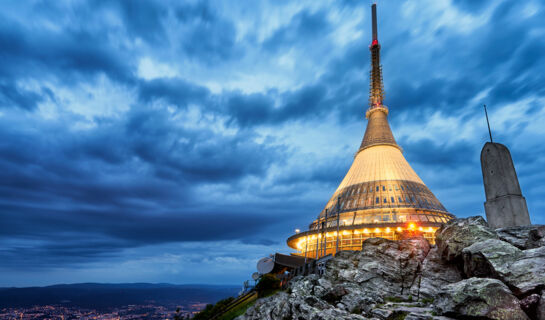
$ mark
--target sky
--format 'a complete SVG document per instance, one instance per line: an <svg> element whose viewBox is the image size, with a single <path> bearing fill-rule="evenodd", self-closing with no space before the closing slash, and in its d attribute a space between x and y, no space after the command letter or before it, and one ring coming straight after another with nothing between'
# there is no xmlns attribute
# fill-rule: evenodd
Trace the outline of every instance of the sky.
<svg viewBox="0 0 545 320"><path fill-rule="evenodd" d="M349 168L364 133L369 85L370 1L7 1L0 2L0 286L39 286L60 283L95 282L145 282L239 284L250 277L258 259L275 252L292 253L284 241L298 228L304 230L323 208ZM545 1L524 1L378 1L378 29L387 106L392 130L410 164L448 210L459 217L483 215L485 199L479 157L488 136L482 105L487 103L494 140L509 146L533 223L545 223Z"/></svg>

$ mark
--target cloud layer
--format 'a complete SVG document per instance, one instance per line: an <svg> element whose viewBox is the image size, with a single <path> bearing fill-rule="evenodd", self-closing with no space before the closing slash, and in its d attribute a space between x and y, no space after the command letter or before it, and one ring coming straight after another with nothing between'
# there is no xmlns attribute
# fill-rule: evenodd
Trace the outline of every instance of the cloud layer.
<svg viewBox="0 0 545 320"><path fill-rule="evenodd" d="M349 167L364 130L368 87L370 27L369 4L350 2L256 2L241 4L218 1L184 2L170 1L61 1L50 3L37 1L0 3L0 206L0 286L27 285L88 281L115 282L123 281L236 283L249 277L258 258L276 251L288 251L284 241L296 227L304 229L323 207ZM534 223L545 223L544 179L545 97L545 6L540 1L510 2L445 1L379 3L379 27L386 94L393 131L411 165L449 210L460 217L482 214L484 198L479 160L480 149L488 137L481 104L488 104L494 138L510 147Z"/></svg>

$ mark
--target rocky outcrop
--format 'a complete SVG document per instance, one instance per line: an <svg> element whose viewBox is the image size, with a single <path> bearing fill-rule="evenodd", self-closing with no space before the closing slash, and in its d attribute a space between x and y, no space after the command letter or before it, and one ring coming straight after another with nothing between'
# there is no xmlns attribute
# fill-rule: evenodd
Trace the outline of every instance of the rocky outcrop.
<svg viewBox="0 0 545 320"><path fill-rule="evenodd" d="M499 237L497 235L493 230L489 228L485 220L481 216L464 219L451 220L445 227L436 234L436 240L438 251L443 259L449 262L456 262L460 260L462 256L462 250L474 243L490 239L495 239Z"/></svg>
<svg viewBox="0 0 545 320"><path fill-rule="evenodd" d="M440 319L528 319L545 320L545 247L543 243L544 226L531 226L492 230L481 217L453 220L436 233L437 246L432 246L423 238L414 238L397 241L375 238L365 240L361 251L343 251L327 262L324 276L311 275L292 279L287 291L259 300L238 320L255 319L401 319L409 320Z"/></svg>
<svg viewBox="0 0 545 320"><path fill-rule="evenodd" d="M419 281L411 287L411 294L414 296L418 296L418 292L424 298L431 299L436 296L443 286L462 280L462 275L459 271L456 265L448 263L442 260L437 248L438 247L434 247L429 252L422 264L421 272L419 274Z"/></svg>
<svg viewBox="0 0 545 320"><path fill-rule="evenodd" d="M474 244L468 247L463 250L464 258L464 270L467 276L471 276L484 277L488 276L500 279L513 290L513 292L519 296L524 296L538 290L545 285L545 247L541 247L533 249L521 250L506 242L495 239L489 239L489 240Z"/></svg>
<svg viewBox="0 0 545 320"><path fill-rule="evenodd" d="M522 320L529 319L520 306L520 302L511 292L508 287L499 280L486 278L470 278L444 287L438 297L436 308L441 314L457 317L461 315L468 317L491 319L514 320Z"/></svg>
<svg viewBox="0 0 545 320"><path fill-rule="evenodd" d="M545 246L545 226L539 226L532 225L528 226L524 226L512 228L503 228L495 230L497 234L500 239L513 245L522 250L536 248L540 247Z"/></svg>

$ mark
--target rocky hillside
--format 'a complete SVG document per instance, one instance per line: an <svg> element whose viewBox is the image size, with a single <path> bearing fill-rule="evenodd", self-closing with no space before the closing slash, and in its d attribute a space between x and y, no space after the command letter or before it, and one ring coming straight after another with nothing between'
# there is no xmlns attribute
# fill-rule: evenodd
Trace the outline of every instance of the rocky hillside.
<svg viewBox="0 0 545 320"><path fill-rule="evenodd" d="M362 251L343 251L327 263L325 276L320 277L313 275L293 279L288 290L260 300L237 320L280 319L402 319L408 320L425 319L545 319L545 226L531 226L492 230L481 217L453 220L437 232L437 246L430 246L424 238L414 238L395 242L379 238L368 239L364 242Z"/></svg>

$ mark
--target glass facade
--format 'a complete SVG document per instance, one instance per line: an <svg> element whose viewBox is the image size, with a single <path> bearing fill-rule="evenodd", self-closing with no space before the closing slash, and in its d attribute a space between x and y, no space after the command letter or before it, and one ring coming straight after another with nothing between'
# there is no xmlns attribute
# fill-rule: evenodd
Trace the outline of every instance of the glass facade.
<svg viewBox="0 0 545 320"><path fill-rule="evenodd" d="M367 239L377 237L393 240L398 240L411 235L421 235L425 238L433 245L435 241L435 232L439 227L419 227L415 224L411 226L401 227L380 227L359 228L348 230L341 230L339 233L339 251L348 250L361 250L363 242ZM328 254L334 254L337 249L337 231L323 231L325 232L303 234L299 237L293 240L292 244L298 251L297 255L306 256L309 258L321 257Z"/></svg>

